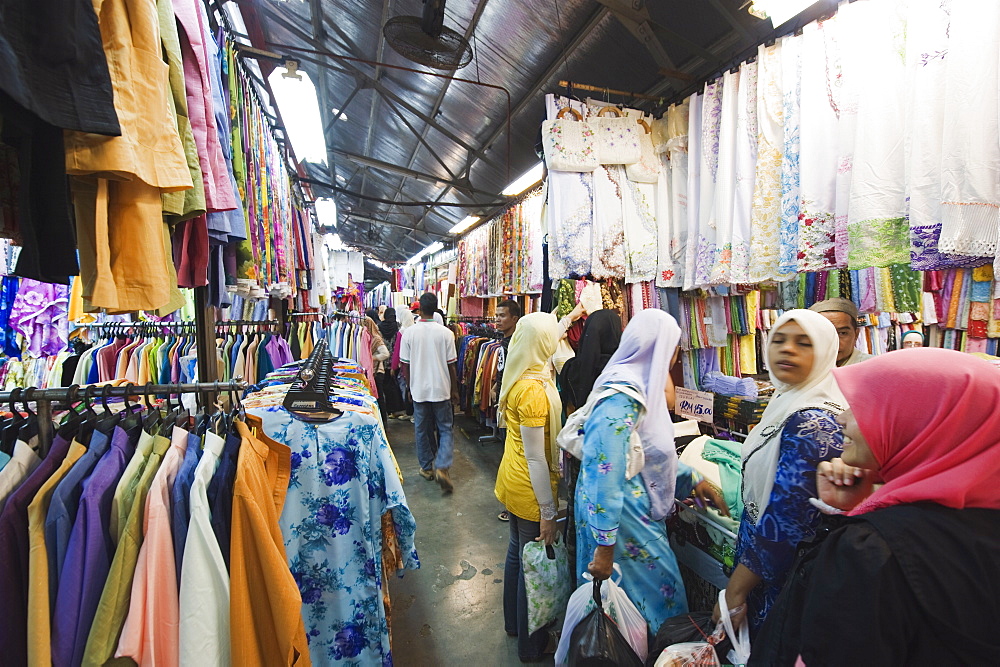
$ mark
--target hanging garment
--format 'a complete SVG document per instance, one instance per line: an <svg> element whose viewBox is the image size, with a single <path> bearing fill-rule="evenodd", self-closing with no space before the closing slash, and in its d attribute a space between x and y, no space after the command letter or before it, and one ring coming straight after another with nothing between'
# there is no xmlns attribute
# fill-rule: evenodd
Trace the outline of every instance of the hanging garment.
<svg viewBox="0 0 1000 667"><path fill-rule="evenodd" d="M718 146L718 169L711 217L708 221L709 226L715 229L716 243L709 279L711 284L725 284L730 282L732 259L733 220L735 212L736 169L737 151L737 126L739 111L739 99L740 73L727 70L722 76L721 89L721 104Z"/></svg>
<svg viewBox="0 0 1000 667"><path fill-rule="evenodd" d="M715 196L718 180L721 117L722 113L722 81L717 81L706 84L701 99L701 137L699 183L698 232L696 237L690 241L696 244L694 268L694 282L696 286L704 286L709 284L717 246L717 230L713 225L715 220L714 213Z"/></svg>
<svg viewBox="0 0 1000 667"><path fill-rule="evenodd" d="M782 39L781 57L782 61L783 135L781 178L781 215L779 237L778 271L780 276L792 277L797 271L801 177L800 170L801 68L803 36L791 35Z"/></svg>
<svg viewBox="0 0 1000 667"><path fill-rule="evenodd" d="M779 279L778 264L781 206L781 171L784 112L782 98L782 76L781 41L769 47L760 45L757 58L758 70L757 105L758 142L753 201L751 212L751 241L749 278L752 283Z"/></svg>
<svg viewBox="0 0 1000 667"><path fill-rule="evenodd" d="M628 191L627 180L623 165L601 165L593 173L593 247L591 259L591 275L596 279L620 278L626 274L626 265L624 221L625 214L624 201Z"/></svg>
<svg viewBox="0 0 1000 667"><path fill-rule="evenodd" d="M737 284L750 282L750 261L752 230L751 215L752 211L757 157L758 133L757 106L758 65L756 61L741 65L737 95L737 121L735 133L736 160L735 165L735 187L732 218L731 264L730 283Z"/></svg>
<svg viewBox="0 0 1000 667"><path fill-rule="evenodd" d="M695 271L698 253L700 206L701 155L703 147L701 127L702 119L702 97L696 93L689 97L688 154L686 192L686 214L687 242L685 246L683 272L683 289L688 290L698 286Z"/></svg>

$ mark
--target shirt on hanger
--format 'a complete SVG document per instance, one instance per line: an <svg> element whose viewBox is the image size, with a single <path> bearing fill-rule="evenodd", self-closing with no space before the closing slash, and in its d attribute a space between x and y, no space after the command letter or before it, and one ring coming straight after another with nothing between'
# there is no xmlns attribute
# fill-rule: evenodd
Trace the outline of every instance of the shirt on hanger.
<svg viewBox="0 0 1000 667"><path fill-rule="evenodd" d="M27 443L17 439L14 446L13 455L0 472L0 509L9 495L40 465L41 460L35 452Z"/></svg>

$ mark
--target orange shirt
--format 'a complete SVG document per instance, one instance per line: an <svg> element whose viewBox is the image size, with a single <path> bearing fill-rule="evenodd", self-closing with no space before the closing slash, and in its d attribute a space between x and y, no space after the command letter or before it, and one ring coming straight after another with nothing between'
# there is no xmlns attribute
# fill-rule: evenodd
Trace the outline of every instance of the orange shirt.
<svg viewBox="0 0 1000 667"><path fill-rule="evenodd" d="M232 664L244 667L276 667L282 665L311 665L301 608L301 596L288 564L279 522L290 477L291 449L264 436L259 418L247 417L247 423L237 422L236 426L242 439L233 493L231 548L231 565L230 633Z"/></svg>

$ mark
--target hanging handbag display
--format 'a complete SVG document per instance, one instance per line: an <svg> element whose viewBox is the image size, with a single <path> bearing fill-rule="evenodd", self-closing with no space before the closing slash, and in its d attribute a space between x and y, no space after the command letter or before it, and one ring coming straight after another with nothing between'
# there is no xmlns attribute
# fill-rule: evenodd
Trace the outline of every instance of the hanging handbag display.
<svg viewBox="0 0 1000 667"><path fill-rule="evenodd" d="M636 120L625 115L618 109L612 106L606 106L599 111L597 117L591 120L597 139L597 158L599 163L603 165L613 165L617 164L626 165L638 162L642 156L642 151L640 145L640 135L641 129ZM615 116L605 116L605 112L613 112Z"/></svg>
<svg viewBox="0 0 1000 667"><path fill-rule="evenodd" d="M550 171L591 172L599 165L597 157L595 132L590 123L584 121L582 115L574 109L567 107L561 109L554 120L542 121L542 142L546 166ZM570 113L574 118L563 118Z"/></svg>
<svg viewBox="0 0 1000 667"><path fill-rule="evenodd" d="M656 183L660 175L660 159L654 148L650 126L644 119L639 119L637 124L644 130L639 136L641 155L640 161L626 165L626 173L629 180L639 183Z"/></svg>

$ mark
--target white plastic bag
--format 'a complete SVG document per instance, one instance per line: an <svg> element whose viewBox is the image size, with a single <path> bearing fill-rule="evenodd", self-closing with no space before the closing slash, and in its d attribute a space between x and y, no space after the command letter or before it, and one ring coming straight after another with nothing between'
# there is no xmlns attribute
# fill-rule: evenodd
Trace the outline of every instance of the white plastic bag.
<svg viewBox="0 0 1000 667"><path fill-rule="evenodd" d="M714 648L711 644L703 642L692 642L675 644L665 648L655 662L653 667L721 667Z"/></svg>
<svg viewBox="0 0 1000 667"><path fill-rule="evenodd" d="M558 542L547 548L543 542L533 541L525 544L522 553L522 563L527 594L528 614L528 630L531 634L557 619L558 615L565 607L570 594L570 588L568 554L565 544ZM552 558L548 557L550 549Z"/></svg>
<svg viewBox="0 0 1000 667"><path fill-rule="evenodd" d="M619 564L614 564L614 570L618 577L616 582L613 578L606 580L601 588L601 596L605 612L614 620L622 634L642 661L646 661L648 654L648 625L644 618L620 586L622 574ZM570 647L570 637L574 628L594 607L592 576L587 572L582 575L588 581L573 593L568 602L561 637L555 656L555 665L566 665Z"/></svg>
<svg viewBox="0 0 1000 667"><path fill-rule="evenodd" d="M748 662L751 650L748 625L745 619L738 630L734 629L729 609L725 597L725 588L719 594L720 617L725 628L726 634L734 646L727 656L727 661L736 667L744 666Z"/></svg>

